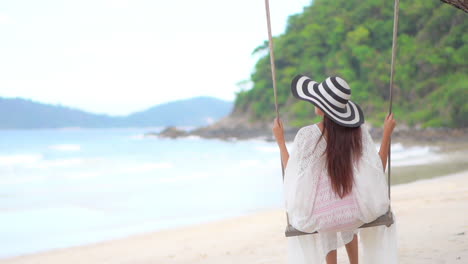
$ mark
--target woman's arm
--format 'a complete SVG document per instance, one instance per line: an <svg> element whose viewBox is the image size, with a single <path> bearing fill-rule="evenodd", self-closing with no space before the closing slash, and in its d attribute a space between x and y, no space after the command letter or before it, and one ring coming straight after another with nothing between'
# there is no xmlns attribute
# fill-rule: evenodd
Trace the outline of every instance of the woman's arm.
<svg viewBox="0 0 468 264"><path fill-rule="evenodd" d="M393 117L393 113L391 113L391 114L387 116L384 122L384 128L382 140L379 152L379 155L381 159L384 170L385 171L387 166L388 152L389 152L391 136L396 125L396 122Z"/></svg>
<svg viewBox="0 0 468 264"><path fill-rule="evenodd" d="M284 130L283 126L282 121L276 118L275 118L273 126L273 133L275 137L280 150L283 167L284 168L286 168L287 163L289 159L289 154L285 143L284 136Z"/></svg>
<svg viewBox="0 0 468 264"><path fill-rule="evenodd" d="M282 160L284 170L285 169L287 165L289 159L289 155L288 151L284 142L282 144L278 143L278 144L280 148L281 158Z"/></svg>

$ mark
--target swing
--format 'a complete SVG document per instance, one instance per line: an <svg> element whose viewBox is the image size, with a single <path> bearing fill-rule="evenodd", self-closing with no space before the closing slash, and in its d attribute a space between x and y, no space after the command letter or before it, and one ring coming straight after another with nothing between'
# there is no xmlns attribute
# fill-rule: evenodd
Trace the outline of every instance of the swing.
<svg viewBox="0 0 468 264"><path fill-rule="evenodd" d="M389 113L392 113L392 95L395 66L396 49L397 39L398 24L399 4L399 0L395 0L394 9L393 39L392 44L391 69L390 75L389 95ZM279 113L277 99L276 74L274 60L273 40L271 30L270 14L269 5L269 0L265 0L266 16L267 20L268 34L269 40L270 60L274 93L276 117L279 119ZM358 228L363 228L379 226L391 226L394 222L393 214L390 207L386 213L370 223L366 223ZM308 233L300 231L291 226L289 222L289 218L287 212L286 213L287 226L285 232L286 237L314 234L318 232ZM389 200L391 197L390 193L391 177L391 140L390 142L388 157L388 190ZM285 173L281 158L282 174L284 182L284 173Z"/></svg>

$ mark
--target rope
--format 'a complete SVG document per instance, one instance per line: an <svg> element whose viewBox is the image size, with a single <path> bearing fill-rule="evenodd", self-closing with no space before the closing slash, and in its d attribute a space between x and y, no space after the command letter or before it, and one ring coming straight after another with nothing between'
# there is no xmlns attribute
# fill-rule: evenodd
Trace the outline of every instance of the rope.
<svg viewBox="0 0 468 264"><path fill-rule="evenodd" d="M393 36L392 46L391 69L390 75L389 96L389 114L392 114L393 90L394 81L395 65L396 54L397 42L398 25L399 15L399 0L395 0L394 9L394 13ZM388 190L389 200L391 197L391 187L390 189L391 181L391 176L390 178L391 172L391 139L389 140L388 163Z"/></svg>
<svg viewBox="0 0 468 264"><path fill-rule="evenodd" d="M276 75L275 64L273 39L271 29L270 11L269 4L269 0L265 0L266 16L267 20L268 36L269 41L270 59L272 78L274 93L275 105L276 117L279 123L279 111L277 99L277 94ZM284 183L284 179L285 169L284 167L282 154L280 151L280 160L282 172L282 177ZM288 214L286 211L286 219L288 227L290 225L289 220Z"/></svg>
<svg viewBox="0 0 468 264"><path fill-rule="evenodd" d="M270 11L269 4L269 0L265 0L266 15L267 21L268 37L269 41L270 59L273 86L274 92L275 106L276 116L279 122L279 111L277 99L277 93L276 74L275 63L274 50L273 39L271 29ZM282 155L280 151L281 164L283 179L284 181L284 166L282 160Z"/></svg>
<svg viewBox="0 0 468 264"><path fill-rule="evenodd" d="M277 93L276 76L275 63L274 50L272 34L271 29L270 10L269 5L269 0L265 0L265 4L267 20L268 34L269 41L270 59L271 68L273 85L274 93L275 104L276 116L279 120L279 114L277 98Z"/></svg>

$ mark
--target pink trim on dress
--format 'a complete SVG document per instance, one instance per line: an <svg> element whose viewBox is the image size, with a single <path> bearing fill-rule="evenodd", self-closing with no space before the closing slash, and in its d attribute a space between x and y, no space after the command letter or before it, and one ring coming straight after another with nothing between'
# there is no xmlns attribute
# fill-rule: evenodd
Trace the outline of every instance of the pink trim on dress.
<svg viewBox="0 0 468 264"><path fill-rule="evenodd" d="M331 187L331 183L326 173L321 173L319 177L314 205L313 208L312 214L316 220L317 230L322 231L345 231L349 228L355 227L357 222L359 222L358 215L359 217L359 209L356 201L354 197L353 191L341 199L338 195L335 194Z"/></svg>

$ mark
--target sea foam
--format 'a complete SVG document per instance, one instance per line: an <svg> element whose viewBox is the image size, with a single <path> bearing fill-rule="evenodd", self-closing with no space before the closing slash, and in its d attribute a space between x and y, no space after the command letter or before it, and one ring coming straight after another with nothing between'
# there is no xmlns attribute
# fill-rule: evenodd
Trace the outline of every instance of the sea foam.
<svg viewBox="0 0 468 264"><path fill-rule="evenodd" d="M59 144L55 145L52 145L47 148L55 150L60 151L79 151L81 150L81 146L77 144Z"/></svg>

